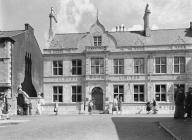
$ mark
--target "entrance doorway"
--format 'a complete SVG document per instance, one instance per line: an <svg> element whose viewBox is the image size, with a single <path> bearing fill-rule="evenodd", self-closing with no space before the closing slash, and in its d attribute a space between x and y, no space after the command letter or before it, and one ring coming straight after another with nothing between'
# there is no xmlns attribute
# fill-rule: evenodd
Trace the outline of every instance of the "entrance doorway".
<svg viewBox="0 0 192 140"><path fill-rule="evenodd" d="M94 104L94 108L92 109L97 110L103 110L103 91L100 87L96 87L92 89L92 99Z"/></svg>

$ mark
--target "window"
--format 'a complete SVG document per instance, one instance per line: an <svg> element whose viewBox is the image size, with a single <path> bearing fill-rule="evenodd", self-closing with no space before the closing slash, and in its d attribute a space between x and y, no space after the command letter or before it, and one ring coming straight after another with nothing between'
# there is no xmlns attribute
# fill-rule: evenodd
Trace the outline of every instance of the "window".
<svg viewBox="0 0 192 140"><path fill-rule="evenodd" d="M104 59L102 58L92 58L91 61L91 74L104 74Z"/></svg>
<svg viewBox="0 0 192 140"><path fill-rule="evenodd" d="M185 57L180 57L176 56L178 57L174 57L174 73L185 73Z"/></svg>
<svg viewBox="0 0 192 140"><path fill-rule="evenodd" d="M159 57L155 58L155 61L156 73L166 73L167 72L166 68L167 70L166 61L166 57Z"/></svg>
<svg viewBox="0 0 192 140"><path fill-rule="evenodd" d="M156 93L155 92L156 101L166 101L166 85L156 85L155 87L155 91Z"/></svg>
<svg viewBox="0 0 192 140"><path fill-rule="evenodd" d="M94 46L101 46L102 40L101 36L94 36Z"/></svg>
<svg viewBox="0 0 192 140"><path fill-rule="evenodd" d="M114 59L114 74L124 74L124 59Z"/></svg>
<svg viewBox="0 0 192 140"><path fill-rule="evenodd" d="M118 97L119 100L121 97L123 102L124 100L124 86L122 85L114 85L114 98L117 97Z"/></svg>
<svg viewBox="0 0 192 140"><path fill-rule="evenodd" d="M78 59L74 59L73 61L72 59L72 75L81 75L82 73L82 61Z"/></svg>
<svg viewBox="0 0 192 140"><path fill-rule="evenodd" d="M82 90L81 86L72 86L72 102L81 102L82 100Z"/></svg>
<svg viewBox="0 0 192 140"><path fill-rule="evenodd" d="M139 102L144 102L144 85L134 85L134 101Z"/></svg>
<svg viewBox="0 0 192 140"><path fill-rule="evenodd" d="M53 102L63 102L63 87L61 86L54 86L53 89Z"/></svg>
<svg viewBox="0 0 192 140"><path fill-rule="evenodd" d="M144 58L134 58L134 73L144 73Z"/></svg>
<svg viewBox="0 0 192 140"><path fill-rule="evenodd" d="M53 75L62 75L63 73L63 65L62 61L53 61Z"/></svg>

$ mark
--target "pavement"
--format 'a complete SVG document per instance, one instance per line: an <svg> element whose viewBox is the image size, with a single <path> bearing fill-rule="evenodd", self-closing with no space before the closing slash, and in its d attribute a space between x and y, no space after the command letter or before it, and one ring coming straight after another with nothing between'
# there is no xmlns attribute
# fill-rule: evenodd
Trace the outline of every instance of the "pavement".
<svg viewBox="0 0 192 140"><path fill-rule="evenodd" d="M71 140L91 140L104 140L108 139L113 140L150 140L169 140L174 134L178 139L187 140L192 140L192 119L174 119L173 115L161 114L144 114L122 115L100 114L86 115L82 114L80 115L75 114L71 115L60 115L56 116L52 115L30 116L15 116L8 120L0 120L0 139L13 140L50 140L58 140L62 139ZM159 125L160 122L163 127ZM169 131L164 130L168 129Z"/></svg>

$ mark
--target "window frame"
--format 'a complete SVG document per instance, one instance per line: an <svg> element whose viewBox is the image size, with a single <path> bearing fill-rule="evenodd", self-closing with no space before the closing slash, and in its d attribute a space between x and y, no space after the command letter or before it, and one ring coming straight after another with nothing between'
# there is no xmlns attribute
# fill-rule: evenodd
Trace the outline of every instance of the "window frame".
<svg viewBox="0 0 192 140"><path fill-rule="evenodd" d="M124 59L122 58L118 59L113 59L113 62L114 74L124 74ZM122 65L121 66L120 61L122 61ZM117 60L117 66L116 64L115 60L116 62ZM116 70L117 67L117 72ZM121 70L122 70L122 71L121 72Z"/></svg>
<svg viewBox="0 0 192 140"><path fill-rule="evenodd" d="M72 61L72 72L71 71L72 75L82 75L82 60L80 59L72 59L71 63ZM75 62L75 65L73 65L73 62ZM80 61L80 67L78 64ZM75 73L73 73L74 72L75 70Z"/></svg>
<svg viewBox="0 0 192 140"><path fill-rule="evenodd" d="M73 85L71 88L72 92L71 90L71 95L72 99L71 100L73 103L82 102L82 86L80 85ZM75 96L75 101L73 101L73 96ZM80 96L80 101L78 101L78 96ZM73 92L73 88L75 88L75 93ZM78 92L78 88L80 88L80 92Z"/></svg>
<svg viewBox="0 0 192 140"><path fill-rule="evenodd" d="M124 91L125 93L124 89L125 91L124 86L125 85L113 85L113 97L114 99L117 95L119 100L121 96L122 98L122 102L124 102ZM118 92L115 92L115 87L119 87L117 88L118 90ZM122 86L122 90L123 92L120 92L120 86Z"/></svg>
<svg viewBox="0 0 192 140"><path fill-rule="evenodd" d="M144 60L145 62L144 58L134 58L134 73L137 74L144 74L145 72L145 64ZM136 60L140 61L139 62L138 66L137 64L136 66ZM138 69L138 72L135 71ZM141 62L141 60L142 60L142 61ZM144 63L141 63L142 62Z"/></svg>
<svg viewBox="0 0 192 140"><path fill-rule="evenodd" d="M102 46L102 36L93 36L93 40L94 46L100 46L98 47Z"/></svg>
<svg viewBox="0 0 192 140"><path fill-rule="evenodd" d="M59 76L63 75L63 61L61 60L53 60L52 63L52 75L57 76L58 76L61 75ZM54 62L56 62L56 66L53 65L55 65ZM56 72L55 74L55 70L56 68ZM60 71L61 69L61 73L60 75ZM61 63L61 66L58 65L60 65ZM60 61L60 64L59 63Z"/></svg>
<svg viewBox="0 0 192 140"><path fill-rule="evenodd" d="M173 59L174 63L173 65L174 73L178 73L178 74L182 73L182 74L186 72L186 67L185 69L186 65L186 60L185 56L174 56L174 61ZM177 64L175 64L175 59L178 58L178 60L179 60ZM181 72L182 65L185 65L183 66L184 70L185 71ZM178 70L180 71L176 72L176 68L174 67L178 66ZM183 57L184 62L182 63L181 64L181 60Z"/></svg>
<svg viewBox="0 0 192 140"><path fill-rule="evenodd" d="M167 102L167 85L165 84L156 84L155 87L155 100L159 102ZM165 86L165 92L162 92L162 86ZM162 100L162 97L163 93L165 96L165 100L166 101ZM158 92L156 91L157 87L158 86L159 86L159 90L161 91ZM157 96L156 98L157 94L159 94L159 100L157 100Z"/></svg>
<svg viewBox="0 0 192 140"><path fill-rule="evenodd" d="M53 102L53 103L57 101L58 102L62 103L63 101L63 86L53 86L52 102ZM60 87L62 91L60 94L60 89L59 89ZM56 100L54 100L54 96L56 96ZM57 93L56 91L56 94L54 88L56 88ZM60 98L61 95L61 101L60 101L59 97Z"/></svg>
<svg viewBox="0 0 192 140"><path fill-rule="evenodd" d="M145 102L145 85L143 84L135 84L133 88L134 88L134 95L133 93L134 98L134 102ZM138 88L138 92L135 92L135 86L139 87ZM135 100L135 95L138 95L138 101ZM143 87L143 92L140 91L141 87L142 85ZM139 96L143 95L143 101L141 101L141 97Z"/></svg>
<svg viewBox="0 0 192 140"><path fill-rule="evenodd" d="M155 57L155 73L158 74L163 74L167 73L167 58L165 57ZM163 71L163 66L165 66L165 72L161 72ZM158 58L160 63L158 64L156 63ZM165 59L165 64L162 63L163 59ZM157 70L157 66L159 69L159 73Z"/></svg>
<svg viewBox="0 0 192 140"><path fill-rule="evenodd" d="M104 70L105 72L105 68L104 64L105 66L104 62L104 58L98 58L100 57L96 58L91 58L91 75L100 75L105 73ZM100 63L96 64L98 60L98 62ZM94 62L95 65L93 65Z"/></svg>

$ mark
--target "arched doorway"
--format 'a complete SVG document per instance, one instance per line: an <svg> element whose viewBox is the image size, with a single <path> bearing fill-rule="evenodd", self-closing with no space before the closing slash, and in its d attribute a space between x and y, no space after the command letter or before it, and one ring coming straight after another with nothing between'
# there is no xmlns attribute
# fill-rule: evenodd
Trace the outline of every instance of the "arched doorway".
<svg viewBox="0 0 192 140"><path fill-rule="evenodd" d="M92 89L92 99L94 104L94 108L92 109L99 110L103 110L103 91L100 87L96 87Z"/></svg>

